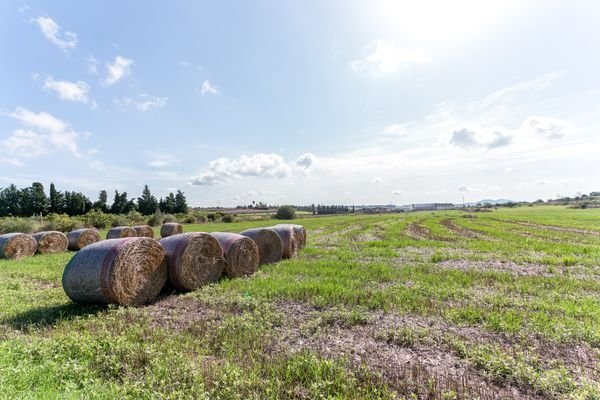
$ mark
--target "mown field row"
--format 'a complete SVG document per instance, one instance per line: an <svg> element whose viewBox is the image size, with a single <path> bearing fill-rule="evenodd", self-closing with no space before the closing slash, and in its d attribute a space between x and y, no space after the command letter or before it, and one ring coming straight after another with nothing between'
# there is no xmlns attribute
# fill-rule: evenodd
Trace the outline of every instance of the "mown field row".
<svg viewBox="0 0 600 400"><path fill-rule="evenodd" d="M60 285L62 270L71 254L48 255L0 263L0 392L12 398L215 398L224 399L269 398L430 398L453 399L541 398L600 399L599 351L600 345L600 210L573 210L555 207L525 207L474 213L456 211L399 215L364 215L301 219L308 232L308 245L298 258L263 267L250 279L225 280L192 293L170 295L149 306L137 308L82 306L69 303ZM186 231L237 231L261 225L261 221L226 224L185 225Z"/></svg>

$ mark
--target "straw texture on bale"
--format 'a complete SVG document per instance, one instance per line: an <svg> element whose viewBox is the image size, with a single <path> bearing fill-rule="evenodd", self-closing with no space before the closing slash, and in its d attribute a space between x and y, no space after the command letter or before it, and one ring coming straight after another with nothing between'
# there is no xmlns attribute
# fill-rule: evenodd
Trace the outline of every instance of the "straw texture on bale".
<svg viewBox="0 0 600 400"><path fill-rule="evenodd" d="M37 252L41 254L57 253L66 252L68 245L68 240L65 234L61 232L57 231L45 231L33 234L32 237L36 240L37 244Z"/></svg>
<svg viewBox="0 0 600 400"><path fill-rule="evenodd" d="M77 251L89 245L97 242L101 240L101 238L97 230L93 229L88 229L85 228L76 230L67 233L68 245L69 250Z"/></svg>
<svg viewBox="0 0 600 400"><path fill-rule="evenodd" d="M81 303L104 304L117 304L129 306L145 304L151 301L159 294L167 279L167 273L165 252L161 245L152 238L136 238L111 239L95 243L87 246L74 255L65 268L62 279L63 288L68 297L75 302Z"/></svg>
<svg viewBox="0 0 600 400"><path fill-rule="evenodd" d="M296 236L295 231L291 225L278 225L271 227L279 236L282 242L283 251L282 256L284 258L292 258L296 256L298 251L298 240Z"/></svg>
<svg viewBox="0 0 600 400"><path fill-rule="evenodd" d="M225 274L230 277L240 277L252 275L256 270L259 263L259 252L258 247L254 241L248 237L233 233L227 233L215 232L210 234L216 238L221 246L226 261L225 270Z"/></svg>
<svg viewBox="0 0 600 400"><path fill-rule="evenodd" d="M162 238L168 237L174 235L183 233L183 227L181 224L177 223L164 223L161 228L160 232Z"/></svg>
<svg viewBox="0 0 600 400"><path fill-rule="evenodd" d="M177 289L189 291L197 289L202 286L217 281L221 276L225 267L225 259L220 244L214 237L207 233L197 232L170 236L159 241L166 252L169 282Z"/></svg>
<svg viewBox="0 0 600 400"><path fill-rule="evenodd" d="M282 242L278 234L273 229L267 228L255 228L246 230L240 233L242 235L251 238L256 244L259 251L259 260L260 264L265 264L278 262L282 259L283 247Z"/></svg>
<svg viewBox="0 0 600 400"><path fill-rule="evenodd" d="M130 237L136 237L137 233L135 229L131 227L127 226L121 226L117 227L114 227L110 229L107 233L106 239L116 239Z"/></svg>
<svg viewBox="0 0 600 400"><path fill-rule="evenodd" d="M148 225L138 225L133 227L135 229L137 238L138 237L145 237L154 238L154 231L152 227Z"/></svg>
<svg viewBox="0 0 600 400"><path fill-rule="evenodd" d="M27 234L19 233L9 233L7 234L0 235L0 258L11 259L15 259L34 255L37 249L37 242L33 237Z"/></svg>
<svg viewBox="0 0 600 400"><path fill-rule="evenodd" d="M303 225L293 224L278 224L278 226L287 226L291 227L294 231L295 238L296 240L298 250L302 250L305 247L306 243L307 235L306 230Z"/></svg>

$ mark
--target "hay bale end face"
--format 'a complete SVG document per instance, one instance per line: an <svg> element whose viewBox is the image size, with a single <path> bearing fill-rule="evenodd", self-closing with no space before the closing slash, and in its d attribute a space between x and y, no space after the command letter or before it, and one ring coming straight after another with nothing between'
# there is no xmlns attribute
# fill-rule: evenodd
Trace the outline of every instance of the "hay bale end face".
<svg viewBox="0 0 600 400"><path fill-rule="evenodd" d="M306 230L303 225L293 224L279 224L276 226L288 226L293 228L295 237L298 249L298 250L302 250L306 246L307 234Z"/></svg>
<svg viewBox="0 0 600 400"><path fill-rule="evenodd" d="M116 239L130 237L136 237L137 233L135 229L131 227L127 226L118 226L120 227L115 227L110 229L107 233L106 239Z"/></svg>
<svg viewBox="0 0 600 400"><path fill-rule="evenodd" d="M291 225L277 225L272 227L271 227L279 236L282 242L283 251L282 256L284 258L292 258L297 256L298 248L299 244L299 240L296 236L295 231Z"/></svg>
<svg viewBox="0 0 600 400"><path fill-rule="evenodd" d="M255 228L246 230L240 233L242 235L251 238L257 245L259 252L259 260L260 264L266 264L278 262L282 259L283 249L282 241L277 233L272 228Z"/></svg>
<svg viewBox="0 0 600 400"><path fill-rule="evenodd" d="M46 231L42 232L37 232L31 236L36 240L37 244L37 252L41 254L61 253L66 251L68 246L68 240L65 234L61 232L57 231Z"/></svg>
<svg viewBox="0 0 600 400"><path fill-rule="evenodd" d="M225 259L220 244L214 237L207 233L195 232L175 235L164 238L159 241L165 250L167 258L168 274L169 281L176 289L188 291L194 290L204 285L215 282L221 277L225 267Z"/></svg>
<svg viewBox="0 0 600 400"><path fill-rule="evenodd" d="M138 225L133 227L135 229L137 238L138 237L145 237L154 238L154 230L151 226L147 225Z"/></svg>
<svg viewBox="0 0 600 400"><path fill-rule="evenodd" d="M131 306L146 304L153 300L159 294L167 279L167 273L165 252L161 245L152 238L136 238L111 239L90 244L74 255L65 268L62 280L63 289L70 299L78 303L105 304L117 304Z"/></svg>
<svg viewBox="0 0 600 400"><path fill-rule="evenodd" d="M183 233L183 227L181 224L177 223L164 223L161 227L160 233L162 238L168 237L174 235Z"/></svg>
<svg viewBox="0 0 600 400"><path fill-rule="evenodd" d="M0 257L7 259L17 259L22 257L26 257L34 255L37 249L37 242L33 237L27 234L19 233L9 233L7 234L0 235Z"/></svg>
<svg viewBox="0 0 600 400"><path fill-rule="evenodd" d="M77 251L89 245L97 242L101 240L101 238L97 230L84 228L76 230L67 233L68 245L69 250Z"/></svg>
<svg viewBox="0 0 600 400"><path fill-rule="evenodd" d="M255 273L260 259L258 247L254 241L248 237L233 233L212 232L211 235L216 238L221 246L226 261L225 270L225 274L230 277L242 277L251 275Z"/></svg>

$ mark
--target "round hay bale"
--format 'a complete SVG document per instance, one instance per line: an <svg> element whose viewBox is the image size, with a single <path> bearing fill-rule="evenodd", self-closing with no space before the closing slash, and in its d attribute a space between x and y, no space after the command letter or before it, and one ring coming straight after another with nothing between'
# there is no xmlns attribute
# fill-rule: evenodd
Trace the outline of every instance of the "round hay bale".
<svg viewBox="0 0 600 400"><path fill-rule="evenodd" d="M33 237L27 234L19 233L9 233L7 234L0 235L0 257L7 259L15 259L34 255L37 249L37 242Z"/></svg>
<svg viewBox="0 0 600 400"><path fill-rule="evenodd" d="M161 245L153 239L133 237L135 238L111 239L90 244L74 255L65 268L62 279L63 288L68 297L75 302L80 303L105 304L117 304L129 306L145 304L151 301L159 294L167 279L167 273L165 252Z"/></svg>
<svg viewBox="0 0 600 400"><path fill-rule="evenodd" d="M130 237L136 237L137 233L135 229L131 227L127 226L118 226L120 227L116 227L112 228L107 232L106 239L116 239Z"/></svg>
<svg viewBox="0 0 600 400"><path fill-rule="evenodd" d="M97 230L84 228L76 230L67 233L68 245L69 250L77 251L89 245L97 242L101 240L101 238Z"/></svg>
<svg viewBox="0 0 600 400"><path fill-rule="evenodd" d="M225 274L230 277L238 277L249 276L256 272L259 261L259 252L258 247L254 241L248 237L233 233L214 232L210 234L219 241L226 261L225 270Z"/></svg>
<svg viewBox="0 0 600 400"><path fill-rule="evenodd" d="M60 253L66 251L68 246L68 240L65 234L61 232L57 231L45 231L41 232L37 232L31 236L36 240L37 244L37 252L41 254Z"/></svg>
<svg viewBox="0 0 600 400"><path fill-rule="evenodd" d="M245 230L239 234L251 238L257 245L259 252L259 260L260 264L266 264L278 262L282 259L283 247L282 242L278 234L273 229L267 228L256 228Z"/></svg>
<svg viewBox="0 0 600 400"><path fill-rule="evenodd" d="M275 225L277 226L271 227L279 236L282 242L283 249L282 258L292 258L297 256L299 241L296 235L295 231L291 225Z"/></svg>
<svg viewBox="0 0 600 400"><path fill-rule="evenodd" d="M162 238L168 237L174 235L183 233L183 226L178 223L174 223L170 222L172 223L164 223L161 228L160 232Z"/></svg>
<svg viewBox="0 0 600 400"><path fill-rule="evenodd" d="M136 236L139 237L145 237L154 238L154 231L152 227L148 225L136 225L138 226L133 226L136 232Z"/></svg>
<svg viewBox="0 0 600 400"><path fill-rule="evenodd" d="M176 289L189 291L197 289L202 286L217 281L221 276L225 267L225 260L220 244L214 237L207 233L197 232L170 236L159 241L166 253L168 270L168 277L169 281Z"/></svg>
<svg viewBox="0 0 600 400"><path fill-rule="evenodd" d="M302 250L306 245L307 234L306 230L303 225L293 224L278 224L278 226L291 226L294 231L297 244L298 250Z"/></svg>

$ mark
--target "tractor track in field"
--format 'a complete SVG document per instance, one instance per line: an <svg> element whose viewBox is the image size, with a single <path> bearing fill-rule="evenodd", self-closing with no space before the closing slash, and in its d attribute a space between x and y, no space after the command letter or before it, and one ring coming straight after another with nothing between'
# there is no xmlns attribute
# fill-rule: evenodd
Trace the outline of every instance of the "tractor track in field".
<svg viewBox="0 0 600 400"><path fill-rule="evenodd" d="M577 228L562 227L560 226L541 224L525 221L507 220L503 219L493 218L493 220L501 222L514 224L522 226L529 227L560 232L564 232L595 236L600 238L600 231L595 231Z"/></svg>
<svg viewBox="0 0 600 400"><path fill-rule="evenodd" d="M441 221L440 220L440 224L453 233L468 239L472 239L489 240L487 236L481 232L461 226L455 223L453 219L448 218Z"/></svg>

